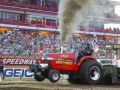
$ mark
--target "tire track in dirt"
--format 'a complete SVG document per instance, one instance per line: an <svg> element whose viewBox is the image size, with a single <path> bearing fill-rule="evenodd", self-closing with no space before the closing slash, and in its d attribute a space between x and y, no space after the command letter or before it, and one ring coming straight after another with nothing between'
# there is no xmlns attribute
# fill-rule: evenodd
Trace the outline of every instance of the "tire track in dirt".
<svg viewBox="0 0 120 90"><path fill-rule="evenodd" d="M85 85L71 84L56 83L55 84L47 82L40 83L38 82L22 82L14 83L16 82L12 83L14 82L10 83L11 82L7 83L0 83L0 90L120 90L120 84L114 85Z"/></svg>

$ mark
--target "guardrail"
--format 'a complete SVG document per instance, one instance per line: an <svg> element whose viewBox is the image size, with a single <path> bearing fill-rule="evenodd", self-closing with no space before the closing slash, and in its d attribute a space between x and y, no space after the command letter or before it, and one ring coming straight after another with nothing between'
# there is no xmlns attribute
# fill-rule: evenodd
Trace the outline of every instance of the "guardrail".
<svg viewBox="0 0 120 90"><path fill-rule="evenodd" d="M7 24L19 25L23 25L27 26L25 25L30 26L44 27L53 28L57 28L57 23L55 22L48 22L44 23L46 22L41 23L43 22L33 21L30 22L26 21L19 21L6 19L0 19L0 23Z"/></svg>

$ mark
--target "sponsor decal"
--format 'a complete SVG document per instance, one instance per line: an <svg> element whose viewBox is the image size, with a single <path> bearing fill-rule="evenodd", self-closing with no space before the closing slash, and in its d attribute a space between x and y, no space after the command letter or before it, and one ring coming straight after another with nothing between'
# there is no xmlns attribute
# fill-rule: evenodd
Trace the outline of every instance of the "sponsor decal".
<svg viewBox="0 0 120 90"><path fill-rule="evenodd" d="M7 77L32 77L33 75L33 73L28 70L30 69L21 68L23 69L19 68L4 68L4 76Z"/></svg>
<svg viewBox="0 0 120 90"><path fill-rule="evenodd" d="M69 56L70 55L62 54L64 55L60 55L60 58L68 58Z"/></svg>
<svg viewBox="0 0 120 90"><path fill-rule="evenodd" d="M73 62L67 61L56 61L56 64L63 65L73 65Z"/></svg>
<svg viewBox="0 0 120 90"><path fill-rule="evenodd" d="M33 64L37 61L34 59L3 59L3 64L6 65L28 65Z"/></svg>

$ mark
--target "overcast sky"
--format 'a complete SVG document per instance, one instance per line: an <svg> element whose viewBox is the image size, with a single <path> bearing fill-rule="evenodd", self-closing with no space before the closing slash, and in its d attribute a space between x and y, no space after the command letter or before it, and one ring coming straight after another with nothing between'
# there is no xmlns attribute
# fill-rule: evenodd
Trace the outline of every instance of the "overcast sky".
<svg viewBox="0 0 120 90"><path fill-rule="evenodd" d="M116 6L115 9L115 13L120 16L120 6Z"/></svg>
<svg viewBox="0 0 120 90"><path fill-rule="evenodd" d="M120 28L120 23L117 24L111 23L107 24L105 24L104 27L107 28L111 28L109 27L114 28ZM115 6L115 13L120 16L120 6ZM111 1L115 1L120 2L120 0L109 0Z"/></svg>
<svg viewBox="0 0 120 90"><path fill-rule="evenodd" d="M115 13L120 16L120 6L116 6L115 9ZM115 1L120 2L120 0L109 0L111 1Z"/></svg>

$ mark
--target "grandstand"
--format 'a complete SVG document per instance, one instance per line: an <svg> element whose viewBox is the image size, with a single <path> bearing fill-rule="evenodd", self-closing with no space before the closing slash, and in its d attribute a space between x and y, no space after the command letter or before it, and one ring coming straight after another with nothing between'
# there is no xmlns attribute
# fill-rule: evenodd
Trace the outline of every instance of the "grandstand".
<svg viewBox="0 0 120 90"><path fill-rule="evenodd" d="M92 44L93 46L99 50L93 54L98 59L113 59L114 57L113 49L104 47L107 45L120 44L120 29L116 27L117 28L110 28L112 27L106 28L104 26L105 24L114 23L120 23L120 16L114 13L115 11L114 7L120 4L119 2L111 1L108 0L105 4L101 4L100 7L104 7L104 9L100 11L102 12L104 16L100 17L98 17L94 15L90 12L85 21L81 23L79 30L74 33L71 39L70 39L63 44L61 42L59 38L59 32L58 25L59 25L57 16L58 12L58 5L60 0L0 0L0 61L2 57L2 59L5 65L4 74L5 72L5 77L18 77L22 75L20 74L24 75L21 77L31 77L32 74L30 73L28 69L28 65L33 62L38 59L41 57L41 53L50 53L71 52L79 52L77 51L81 49L81 44L85 42L93 43ZM117 50L117 59L120 59L120 50ZM21 65L22 63L26 63L25 65ZM32 61L34 61L30 63L31 59ZM18 64L21 63L20 65Z"/></svg>

